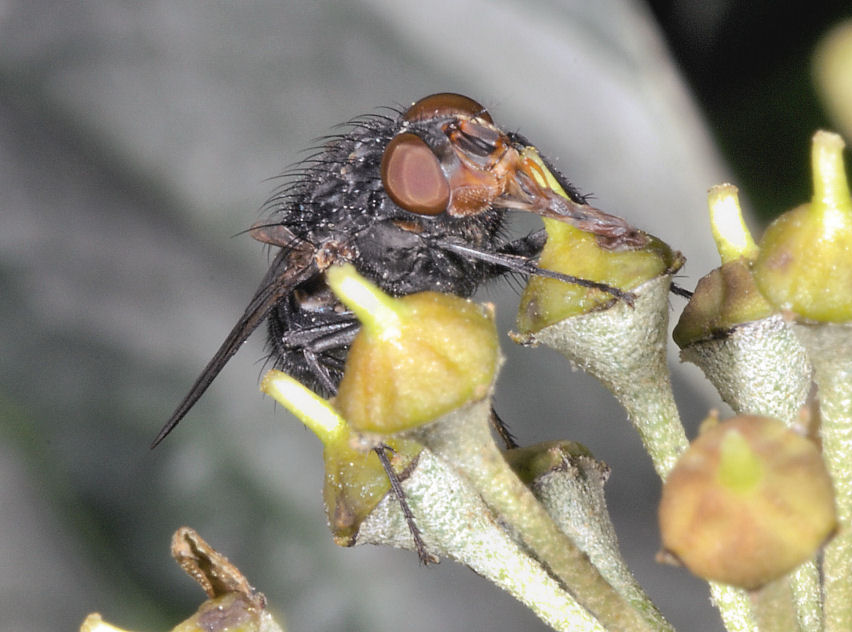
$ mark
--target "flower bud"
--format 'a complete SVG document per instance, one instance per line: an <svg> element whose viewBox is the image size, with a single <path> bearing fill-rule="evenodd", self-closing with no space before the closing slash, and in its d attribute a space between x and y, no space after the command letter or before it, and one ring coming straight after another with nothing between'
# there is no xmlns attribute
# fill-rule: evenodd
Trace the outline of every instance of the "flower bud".
<svg viewBox="0 0 852 632"><path fill-rule="evenodd" d="M360 525L390 490L389 479L376 453L359 441L359 437L329 403L283 372L271 369L263 378L261 389L299 418L322 441L325 472L323 494L330 528L336 543L342 546L352 546ZM397 473L405 471L417 457L422 448L417 442L385 438L382 443L391 448L391 465Z"/></svg>
<svg viewBox="0 0 852 632"><path fill-rule="evenodd" d="M742 324L759 320L770 315L775 311L759 291L754 281L749 262L742 259L726 262L700 279L692 297L685 307L673 332L673 340L682 348L691 344L720 337Z"/></svg>
<svg viewBox="0 0 852 632"><path fill-rule="evenodd" d="M205 601L194 615L174 628L171 632L274 632L281 632L281 628L271 620L269 613L264 610L258 610L256 606L243 595L236 593L228 593Z"/></svg>
<svg viewBox="0 0 852 632"><path fill-rule="evenodd" d="M521 479L533 492L562 531L585 552L604 578L637 609L656 619L657 629L668 630L669 625L637 583L620 554L616 534L607 510L604 485L611 471L606 464L595 459L586 447L573 441L551 441L526 447L510 449L504 453L505 459Z"/></svg>
<svg viewBox="0 0 852 632"><path fill-rule="evenodd" d="M739 416L720 424L704 424L701 433L679 460L664 484L659 516L664 551L674 556L694 573L707 579L749 589L753 589L784 575L811 557L837 527L832 485L817 447L809 440L791 431L780 421L767 417Z"/></svg>
<svg viewBox="0 0 852 632"><path fill-rule="evenodd" d="M597 464L588 448L577 442L564 440L547 442L525 447L512 448L504 452L504 458L518 476L527 486L531 486L536 480L546 476L555 471L566 469L568 462L574 460L586 459ZM606 470L608 476L608 468L600 462L601 470Z"/></svg>
<svg viewBox="0 0 852 632"><path fill-rule="evenodd" d="M712 187L708 196L711 225L722 265L700 279L673 332L673 339L681 348L681 359L698 365L735 412L748 412L777 417L785 421L792 421L808 395L811 385L811 370L805 351L778 310L769 303L758 289L752 270L758 251L743 219L736 188L728 183Z"/></svg>
<svg viewBox="0 0 852 632"><path fill-rule="evenodd" d="M811 202L800 206L778 217L767 229L760 244L760 252L755 265L755 278L764 296L779 309L791 311L806 319L823 322L844 322L852 320L852 204L842 154L844 143L838 135L822 131L815 133L812 148L812 166L815 192Z"/></svg>
<svg viewBox="0 0 852 632"><path fill-rule="evenodd" d="M813 70L814 82L824 107L833 120L847 137L852 136L852 20L846 19L835 24L821 39L814 50L813 59Z"/></svg>
<svg viewBox="0 0 852 632"><path fill-rule="evenodd" d="M736 189L732 184L722 184L711 188L708 198L712 231L723 264L709 273L698 282L694 293L684 309L673 333L674 340L682 348L694 343L723 336L736 326L769 316L775 311L759 291L753 278L751 268L758 250L743 220Z"/></svg>
<svg viewBox="0 0 852 632"><path fill-rule="evenodd" d="M363 326L350 349L335 405L342 415L353 428L363 432L391 433L411 428L435 419L469 402L481 399L488 394L499 362L499 349L492 311L465 299L428 291L393 299L359 275L352 266L334 266L328 272L328 283L343 302L355 312Z"/></svg>

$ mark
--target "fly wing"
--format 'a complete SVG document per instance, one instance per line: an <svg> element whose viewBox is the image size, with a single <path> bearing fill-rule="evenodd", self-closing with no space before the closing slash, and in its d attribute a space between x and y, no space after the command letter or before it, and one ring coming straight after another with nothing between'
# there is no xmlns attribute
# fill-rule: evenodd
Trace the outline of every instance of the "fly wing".
<svg viewBox="0 0 852 632"><path fill-rule="evenodd" d="M197 379L187 394L152 442L151 449L155 447L169 434L204 393L221 370L255 329L263 322L276 304L293 291L295 287L319 273L314 257L314 247L304 242L294 247L291 242L290 247L282 249L276 257L243 314Z"/></svg>

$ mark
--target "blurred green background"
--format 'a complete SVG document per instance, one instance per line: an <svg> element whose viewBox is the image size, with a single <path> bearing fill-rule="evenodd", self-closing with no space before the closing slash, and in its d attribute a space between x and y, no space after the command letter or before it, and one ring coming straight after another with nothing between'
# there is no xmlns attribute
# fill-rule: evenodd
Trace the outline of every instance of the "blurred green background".
<svg viewBox="0 0 852 632"><path fill-rule="evenodd" d="M291 2L0 0L0 582L0 630L76 630L86 613L97 610L116 625L139 630L167 630L192 611L203 596L167 557L170 534L188 523L234 562L286 617L290 630L544 630L534 615L465 569L449 563L423 569L411 553L380 549L343 550L331 543L322 509L320 447L313 436L256 390L263 357L261 334L251 339L175 433L153 453L147 445L241 312L264 270L267 258L249 236L229 237L250 226L280 173L335 124L383 105L402 105L435 91L462 91L486 105L499 125L525 133L600 208L619 214L683 251L689 261L679 282L689 288L717 262L706 220L706 189L726 179L740 186L755 231L764 219L809 197L808 142L815 128L832 126L816 102L809 62L817 39L850 12L848 3L680 2L518 0ZM598 385L549 353L516 348L504 337L502 345L509 358L501 377L496 406L524 444L559 437L582 441L614 469L607 492L625 556L665 614L680 628L697 632L722 629L703 584L684 571L655 565L658 481L622 411ZM674 352L675 388L689 434L716 399L695 368L678 366ZM518 289L494 282L479 297L498 303L501 331L511 328ZM519 217L518 232L536 225ZM683 301L671 299L675 317Z"/></svg>

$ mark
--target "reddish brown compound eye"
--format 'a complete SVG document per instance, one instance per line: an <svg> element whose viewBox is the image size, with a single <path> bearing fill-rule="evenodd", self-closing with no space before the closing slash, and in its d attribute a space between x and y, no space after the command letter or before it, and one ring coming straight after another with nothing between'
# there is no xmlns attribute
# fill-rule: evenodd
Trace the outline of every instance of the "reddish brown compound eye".
<svg viewBox="0 0 852 632"><path fill-rule="evenodd" d="M438 215L446 210L450 199L450 187L437 158L426 143L415 134L405 133L396 136L389 144L384 153L381 166L381 177L386 192L397 205L408 211L423 215Z"/></svg>
<svg viewBox="0 0 852 632"><path fill-rule="evenodd" d="M462 114L481 118L493 124L493 120L483 106L471 98L455 93L436 93L423 98L414 103L404 114L403 119L407 121L416 121Z"/></svg>

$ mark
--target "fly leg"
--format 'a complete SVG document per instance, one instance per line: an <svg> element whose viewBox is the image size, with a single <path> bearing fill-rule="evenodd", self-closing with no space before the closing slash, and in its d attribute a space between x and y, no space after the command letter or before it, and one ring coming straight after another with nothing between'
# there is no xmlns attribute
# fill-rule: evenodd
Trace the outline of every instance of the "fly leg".
<svg viewBox="0 0 852 632"><path fill-rule="evenodd" d="M380 444L374 448L390 482L391 488L399 503L414 542L415 548L421 563L425 565L438 563L439 559L428 551L423 541L421 532L415 521L414 515L409 506L399 478L393 468L387 455L387 451L392 450L387 444Z"/></svg>
<svg viewBox="0 0 852 632"><path fill-rule="evenodd" d="M294 321L290 321L291 328L285 331L274 331L275 348L282 354L285 373L289 367L306 367L309 374L305 376L293 376L310 383L309 386L331 396L336 394L343 368L345 354L361 326L351 313L326 312L319 321L310 326L293 327ZM399 503L412 536L418 557L423 564L437 563L439 559L427 551L397 474L392 467L387 452L392 449L384 443L373 447L389 480L392 492Z"/></svg>
<svg viewBox="0 0 852 632"><path fill-rule="evenodd" d="M537 257L544 245L547 237L545 229L541 229L523 237L513 241L508 244L498 252L509 255L524 257L531 259ZM692 297L692 292L672 282L670 289L671 293L682 297L688 299Z"/></svg>
<svg viewBox="0 0 852 632"><path fill-rule="evenodd" d="M336 393L343 370L345 354L360 328L359 324L352 314L345 314L338 320L322 323L308 328L295 328L280 333L275 340L276 348L280 343L285 371L292 366L301 366L308 375L294 376L301 380L305 377L309 387L318 389L324 395L332 396ZM300 356L301 363L292 356Z"/></svg>
<svg viewBox="0 0 852 632"><path fill-rule="evenodd" d="M516 254L507 247L500 251L494 252L485 252L458 242L442 240L437 243L443 249L468 258L478 260L501 268L508 272L515 272L526 276L535 275L559 280L576 285L599 290L627 303L631 306L635 298L634 294L606 284L556 272L538 267L534 258L522 251L531 248L531 243L523 240L512 242L509 246L516 245L520 248L523 254Z"/></svg>
<svg viewBox="0 0 852 632"><path fill-rule="evenodd" d="M502 419L492 406L490 418L490 422L493 428L505 445L506 449L510 449L520 447L516 439L506 423Z"/></svg>

